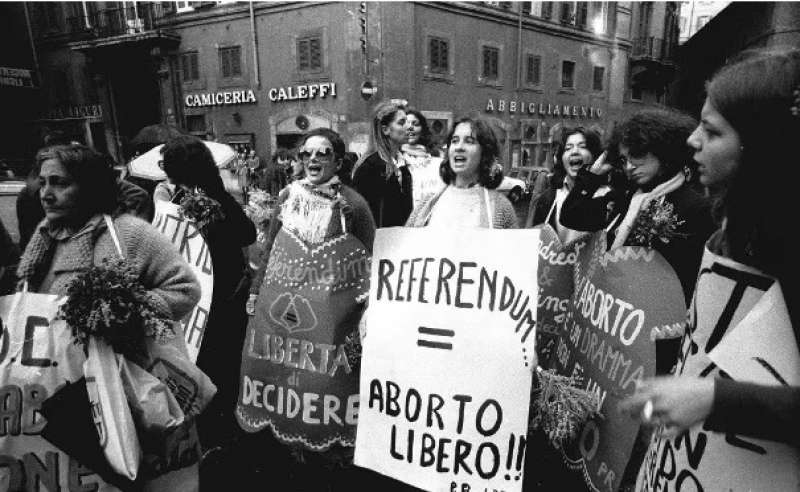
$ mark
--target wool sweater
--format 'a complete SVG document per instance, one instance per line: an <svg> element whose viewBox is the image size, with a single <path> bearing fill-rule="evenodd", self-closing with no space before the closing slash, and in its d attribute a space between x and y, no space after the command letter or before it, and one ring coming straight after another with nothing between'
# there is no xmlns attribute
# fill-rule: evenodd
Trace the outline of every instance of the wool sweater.
<svg viewBox="0 0 800 492"><path fill-rule="evenodd" d="M189 266L170 242L150 224L130 215L123 215L114 219L114 225L127 260L135 268L153 306L159 314L173 320L179 320L191 310L200 298L200 287ZM52 259L48 267L48 284L43 290L41 285L29 285L30 291L66 295L68 283L80 273L93 265L98 267L105 258L116 259L119 255L101 214L90 219L82 230L71 236L58 241ZM48 223L46 218L37 228L20 262L20 277L25 264L33 261L37 253L38 235L47 234ZM85 250L86 242L80 239L85 234L94 235L91 252Z"/></svg>
<svg viewBox="0 0 800 492"><path fill-rule="evenodd" d="M513 207L506 197L494 190L488 190L489 200L492 211L493 223L495 229L509 229L518 227L517 217ZM438 201L448 188L446 187L434 196L430 197L414 210L407 221L406 226L411 227L422 227L426 226L429 220L429 216L436 213L435 207ZM481 223L487 213L483 196L483 188L479 186L471 188L479 197L480 205Z"/></svg>

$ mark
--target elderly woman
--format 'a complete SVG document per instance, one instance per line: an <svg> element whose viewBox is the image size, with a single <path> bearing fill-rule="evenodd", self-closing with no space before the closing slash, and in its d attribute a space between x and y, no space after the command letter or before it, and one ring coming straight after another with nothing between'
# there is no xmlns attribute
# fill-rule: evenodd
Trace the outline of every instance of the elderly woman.
<svg viewBox="0 0 800 492"><path fill-rule="evenodd" d="M461 118L455 125L449 136L446 156L440 167L440 174L446 186L439 192L421 203L412 213L406 226L419 227L427 226L450 227L454 226L463 227L514 228L518 226L516 214L510 202L502 195L494 190L502 179L501 171L496 165L499 153L499 149L496 137L489 123L480 118Z"/></svg>
<svg viewBox="0 0 800 492"><path fill-rule="evenodd" d="M83 145L64 145L44 148L36 155L36 163L39 168L39 193L46 217L35 229L22 257L17 272L21 287L26 287L30 292L66 295L69 283L88 268L101 265L104 259L117 259L119 255L104 216L112 216L112 222L126 260L135 270L148 295L149 302L159 316L178 321L191 310L200 297L199 286L189 266L165 237L149 224L130 215L112 215L117 203L115 177L104 156ZM44 438L37 437L41 442L41 447L54 449ZM99 490L114 490L103 485Z"/></svg>

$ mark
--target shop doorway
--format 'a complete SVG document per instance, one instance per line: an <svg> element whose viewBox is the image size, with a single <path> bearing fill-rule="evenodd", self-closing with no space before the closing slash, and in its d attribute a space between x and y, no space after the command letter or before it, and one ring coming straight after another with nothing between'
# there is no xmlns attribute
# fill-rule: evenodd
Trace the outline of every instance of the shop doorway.
<svg viewBox="0 0 800 492"><path fill-rule="evenodd" d="M278 134L276 137L276 149L286 149L293 150L299 145L300 139L303 135L300 133L286 133L282 134Z"/></svg>

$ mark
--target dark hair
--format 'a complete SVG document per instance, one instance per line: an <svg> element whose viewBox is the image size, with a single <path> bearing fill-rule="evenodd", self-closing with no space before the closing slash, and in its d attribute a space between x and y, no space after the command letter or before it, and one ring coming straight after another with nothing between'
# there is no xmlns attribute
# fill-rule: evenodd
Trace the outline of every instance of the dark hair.
<svg viewBox="0 0 800 492"><path fill-rule="evenodd" d="M687 166L693 166L693 149L689 148L686 141L698 123L689 115L675 110L664 108L653 108L640 111L625 120L613 130L608 144L616 154L621 146L627 147L630 155L634 157L641 157L649 153L655 156L660 162L659 176L655 185L670 178Z"/></svg>
<svg viewBox="0 0 800 492"><path fill-rule="evenodd" d="M199 138L192 136L177 136L168 141L160 150L163 157L163 168L167 176L177 185L182 185L192 188L196 186L211 196L224 191L224 187L217 166L209 149Z"/></svg>
<svg viewBox="0 0 800 492"><path fill-rule="evenodd" d="M551 184L554 188L560 188L566 176L566 171L563 165L562 158L567 140L572 135L579 134L583 136L586 141L587 149L590 153L592 157L592 162L597 159L602 151L602 142L599 133L594 130L580 126L575 127L563 127L560 138L554 149L555 165L553 169Z"/></svg>
<svg viewBox="0 0 800 492"><path fill-rule="evenodd" d="M472 132L481 148L481 154L478 171L478 183L486 188L491 189L497 188L502 180L502 168L498 165L499 155L499 149L497 137L490 123L484 118L477 116L475 117L464 117L454 123L448 135L447 140L448 148L458 125L465 123L469 124ZM449 152L446 152L440 167L440 175L446 184L451 184L455 179L455 174L449 163Z"/></svg>
<svg viewBox="0 0 800 492"><path fill-rule="evenodd" d="M420 122L421 128L421 132L417 142L418 145L422 145L430 153L436 150L431 140L432 135L426 117L418 110L413 108L409 108L405 110L407 115L412 115Z"/></svg>
<svg viewBox="0 0 800 492"><path fill-rule="evenodd" d="M793 137L800 135L800 115L793 114L792 109L798 105L795 93L800 87L800 50L788 48L745 52L737 59L722 68L707 85L708 103L721 114L737 133L742 147L739 164L722 197L721 208L727 219L725 235L733 258L757 267L773 275L784 273L786 261L790 252L792 226L786 222L784 212L795 209L796 181L775 176L778 167L785 167L793 157L787 147Z"/></svg>
<svg viewBox="0 0 800 492"><path fill-rule="evenodd" d="M352 172L355 165L359 158L358 154L354 152L345 152L340 169L337 174L342 182L348 186L352 184Z"/></svg>
<svg viewBox="0 0 800 492"><path fill-rule="evenodd" d="M117 205L117 194L118 188L115 174L110 158L85 145L77 144L57 145L43 148L38 151L35 158L37 169L47 160L56 160L63 166L78 186L80 193L79 199L82 207L91 215L113 213Z"/></svg>
<svg viewBox="0 0 800 492"><path fill-rule="evenodd" d="M287 160L291 160L295 158L294 152L288 149L280 148L275 153L272 158L272 162L276 164L279 159Z"/></svg>

